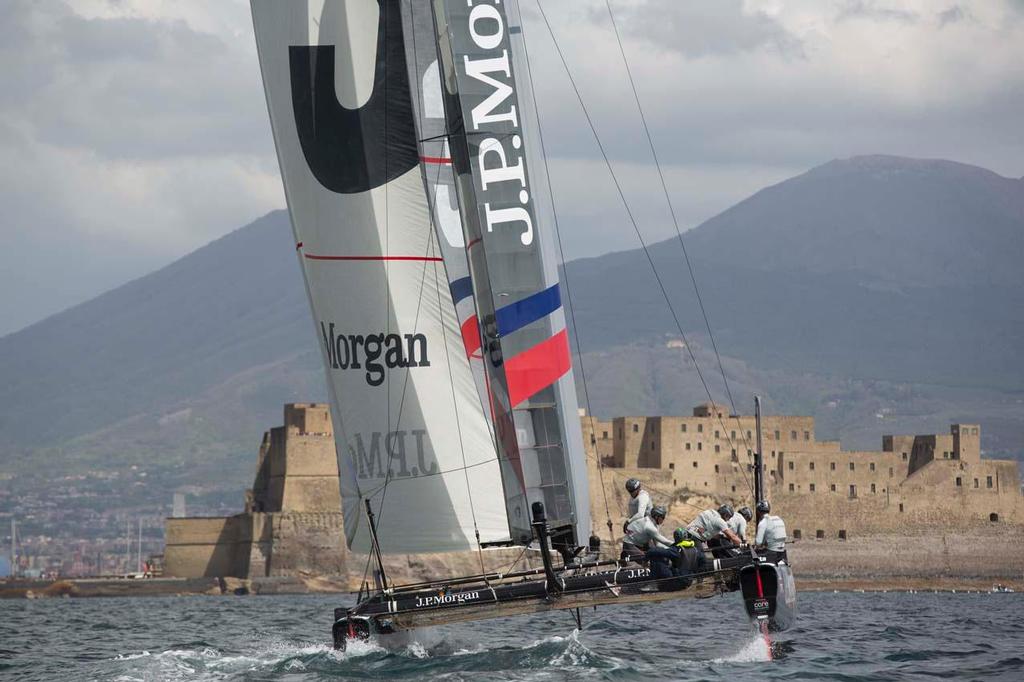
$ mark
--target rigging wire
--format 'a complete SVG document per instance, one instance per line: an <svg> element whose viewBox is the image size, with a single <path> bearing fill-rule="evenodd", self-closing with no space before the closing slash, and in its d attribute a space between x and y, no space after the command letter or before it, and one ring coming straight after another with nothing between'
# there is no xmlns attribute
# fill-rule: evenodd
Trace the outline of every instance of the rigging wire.
<svg viewBox="0 0 1024 682"><path fill-rule="evenodd" d="M533 82L525 29L520 16L519 21L523 44L523 50L527 68L527 81L529 88L538 130L538 136L548 192L552 207L552 213L560 259L562 266L562 278L565 282L566 294L566 304L573 329L573 338L580 367L580 373L587 413L590 422L591 442L594 446L594 457L598 466L599 478L606 515L606 521L610 541L614 546L614 534L604 477L604 467L602 459L597 453L595 419L593 414L580 342L580 331L576 321L568 272L566 265L555 200L548 165L542 125ZM584 442L584 453L587 454L587 444Z"/></svg>
<svg viewBox="0 0 1024 682"><path fill-rule="evenodd" d="M637 221L629 204L590 114L583 100L582 95L574 79L570 68L541 2L537 0L536 5L547 29L579 104L597 145L628 218L632 225L673 320L690 357L700 381L710 402L714 403L711 391L683 329L677 314L669 296L665 285L655 265L649 249L640 231ZM720 415L718 419L723 429L728 432Z"/></svg>
<svg viewBox="0 0 1024 682"><path fill-rule="evenodd" d="M715 355L729 402L732 415L740 426L738 412L724 368L715 337L713 333L688 252L685 245L675 210L668 191L666 182L648 124L639 97L612 8L610 0L605 0L606 6L642 125L658 175L665 200L668 207L676 235L688 270L695 294ZM743 440L749 452L750 448L749 440L744 436ZM747 479L747 485L752 489L752 483ZM741 467L745 480L748 477Z"/></svg>

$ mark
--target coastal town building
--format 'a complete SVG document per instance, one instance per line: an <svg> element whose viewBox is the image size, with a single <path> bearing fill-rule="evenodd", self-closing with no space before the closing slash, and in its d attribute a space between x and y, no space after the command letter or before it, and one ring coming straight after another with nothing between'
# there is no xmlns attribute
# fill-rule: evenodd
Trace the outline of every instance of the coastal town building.
<svg viewBox="0 0 1024 682"><path fill-rule="evenodd" d="M247 491L244 512L233 516L209 518L167 518L166 522L165 575L178 577L227 576L242 578L297 575L304 572L326 575L340 575L344 573L346 555L337 464L329 407L325 404L289 404L284 406L284 425L265 432L259 451L256 475L252 489Z"/></svg>

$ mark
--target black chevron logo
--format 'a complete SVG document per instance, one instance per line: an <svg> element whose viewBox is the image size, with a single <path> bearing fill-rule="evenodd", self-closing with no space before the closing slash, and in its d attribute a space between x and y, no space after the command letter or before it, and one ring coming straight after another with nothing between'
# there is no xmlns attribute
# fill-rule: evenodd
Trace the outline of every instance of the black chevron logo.
<svg viewBox="0 0 1024 682"><path fill-rule="evenodd" d="M418 155L398 0L379 0L379 20L373 88L368 101L357 109L347 109L340 104L335 89L335 46L289 46L289 55L293 108L299 140L305 159L314 176L326 189L343 194L361 193L382 185L407 172L418 164Z"/></svg>

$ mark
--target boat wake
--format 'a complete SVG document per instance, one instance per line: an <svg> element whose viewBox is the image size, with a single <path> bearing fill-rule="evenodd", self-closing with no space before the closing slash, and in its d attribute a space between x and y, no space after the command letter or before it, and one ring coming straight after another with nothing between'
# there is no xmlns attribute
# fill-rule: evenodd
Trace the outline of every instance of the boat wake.
<svg viewBox="0 0 1024 682"><path fill-rule="evenodd" d="M378 676L386 669L388 677L402 678L465 679L481 675L511 673L521 677L524 671L536 670L539 677L553 672L585 669L611 671L625 667L622 660L596 653L581 642L578 630L566 636L553 636L518 645L488 645L481 641L456 641L429 631L399 647L392 641L386 646L374 641L352 641L345 652L335 651L329 643L308 643L273 640L256 640L234 652L225 652L204 642L177 644L158 652L145 651L121 654L107 661L109 668L104 678L128 682L136 680L224 680L272 677L297 673L313 679Z"/></svg>

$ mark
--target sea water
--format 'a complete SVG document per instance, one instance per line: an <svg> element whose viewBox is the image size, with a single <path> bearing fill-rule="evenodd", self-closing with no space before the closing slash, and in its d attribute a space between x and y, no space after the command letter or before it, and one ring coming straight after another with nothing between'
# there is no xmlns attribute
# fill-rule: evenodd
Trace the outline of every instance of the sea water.
<svg viewBox="0 0 1024 682"><path fill-rule="evenodd" d="M548 680L579 679L640 680L844 680L979 679L1024 680L1024 594L919 594L804 593L799 596L800 615L794 629L771 636L771 645L748 625L737 595L650 605L611 607L582 612L582 631L568 612L431 628L398 648L354 642L345 653L333 651L329 637L332 610L349 599L340 595L12 600L0 601L0 680L307 680L330 679Z"/></svg>

